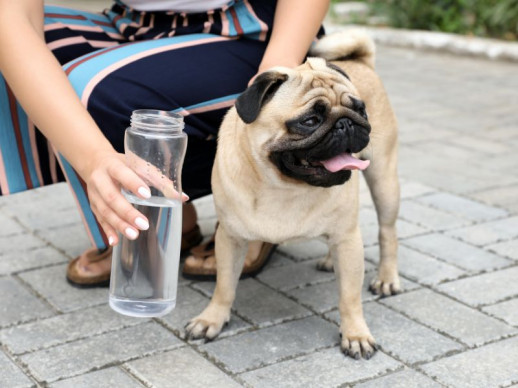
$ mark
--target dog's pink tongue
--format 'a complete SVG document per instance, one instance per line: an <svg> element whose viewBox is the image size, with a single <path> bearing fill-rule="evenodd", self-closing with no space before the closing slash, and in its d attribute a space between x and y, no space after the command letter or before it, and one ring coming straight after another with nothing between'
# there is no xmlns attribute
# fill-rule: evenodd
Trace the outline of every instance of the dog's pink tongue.
<svg viewBox="0 0 518 388"><path fill-rule="evenodd" d="M342 170L365 170L369 166L370 162L369 160L361 160L354 157L348 153L344 153L327 160L321 162L328 171L332 172L336 172Z"/></svg>

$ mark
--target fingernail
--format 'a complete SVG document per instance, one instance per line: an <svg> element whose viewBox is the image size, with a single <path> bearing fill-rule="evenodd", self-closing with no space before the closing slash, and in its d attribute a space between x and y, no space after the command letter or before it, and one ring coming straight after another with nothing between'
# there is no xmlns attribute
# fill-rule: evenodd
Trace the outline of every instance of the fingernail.
<svg viewBox="0 0 518 388"><path fill-rule="evenodd" d="M126 236L131 240L135 240L138 236L138 232L133 229L128 227L125 231Z"/></svg>
<svg viewBox="0 0 518 388"><path fill-rule="evenodd" d="M182 192L182 200L185 201L189 200L190 197L186 194Z"/></svg>
<svg viewBox="0 0 518 388"><path fill-rule="evenodd" d="M150 190L143 186L139 188L138 191L139 194L146 199L149 199L151 197L151 193Z"/></svg>
<svg viewBox="0 0 518 388"><path fill-rule="evenodd" d="M137 225L139 229L144 230L148 230L149 228L149 223L144 219L140 217L137 217L135 220L135 224Z"/></svg>
<svg viewBox="0 0 518 388"><path fill-rule="evenodd" d="M109 245L112 246L113 246L114 242L114 237L110 236L108 239Z"/></svg>

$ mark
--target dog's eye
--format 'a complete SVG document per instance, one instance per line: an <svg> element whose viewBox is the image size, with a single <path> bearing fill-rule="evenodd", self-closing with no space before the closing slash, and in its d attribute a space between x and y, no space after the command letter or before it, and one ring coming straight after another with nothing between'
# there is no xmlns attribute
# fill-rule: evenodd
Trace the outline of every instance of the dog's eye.
<svg viewBox="0 0 518 388"><path fill-rule="evenodd" d="M313 127L319 124L320 124L320 119L316 116L311 116L301 121L301 124L307 127Z"/></svg>

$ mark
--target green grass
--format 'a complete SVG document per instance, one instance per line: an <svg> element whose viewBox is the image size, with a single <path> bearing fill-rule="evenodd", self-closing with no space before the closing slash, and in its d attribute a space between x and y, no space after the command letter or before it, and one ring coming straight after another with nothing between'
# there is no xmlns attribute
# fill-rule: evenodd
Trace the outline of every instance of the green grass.
<svg viewBox="0 0 518 388"><path fill-rule="evenodd" d="M437 31L497 38L509 40L518 40L518 0L432 0L428 1L420 0L366 0L371 6L374 15L380 15L385 16L389 25L394 27Z"/></svg>

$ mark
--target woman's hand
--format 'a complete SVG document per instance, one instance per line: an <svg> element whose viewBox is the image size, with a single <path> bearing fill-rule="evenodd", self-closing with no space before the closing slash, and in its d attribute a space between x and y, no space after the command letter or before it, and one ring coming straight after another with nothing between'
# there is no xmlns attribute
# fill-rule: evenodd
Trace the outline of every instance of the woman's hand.
<svg viewBox="0 0 518 388"><path fill-rule="evenodd" d="M151 195L150 189L138 175L126 165L125 155L114 152L106 152L101 155L97 155L90 165L89 172L82 175L87 185L87 191L91 208L108 238L109 243L112 247L118 243L117 230L129 239L133 240L137 238L140 230L146 230L150 227L148 220L127 201L121 193L121 186L141 199L148 199Z"/></svg>
<svg viewBox="0 0 518 388"><path fill-rule="evenodd" d="M112 151L108 151L94 157L88 168L88 172L82 173L87 185L87 190L91 208L105 233L111 246L117 245L118 241L117 230L129 239L133 240L137 238L140 230L145 230L149 229L149 223L145 216L134 208L121 193L121 187L143 200L151 198L151 192L149 187L143 179L137 174L140 168L138 164L133 166L137 172L130 168L127 164L125 155ZM142 174L151 185L161 191L165 197L179 199L186 201L188 197L175 191L173 182L166 180L165 184L160 169L145 168L146 174ZM142 166L146 166L146 161L132 157L132 165L137 160L141 161Z"/></svg>

